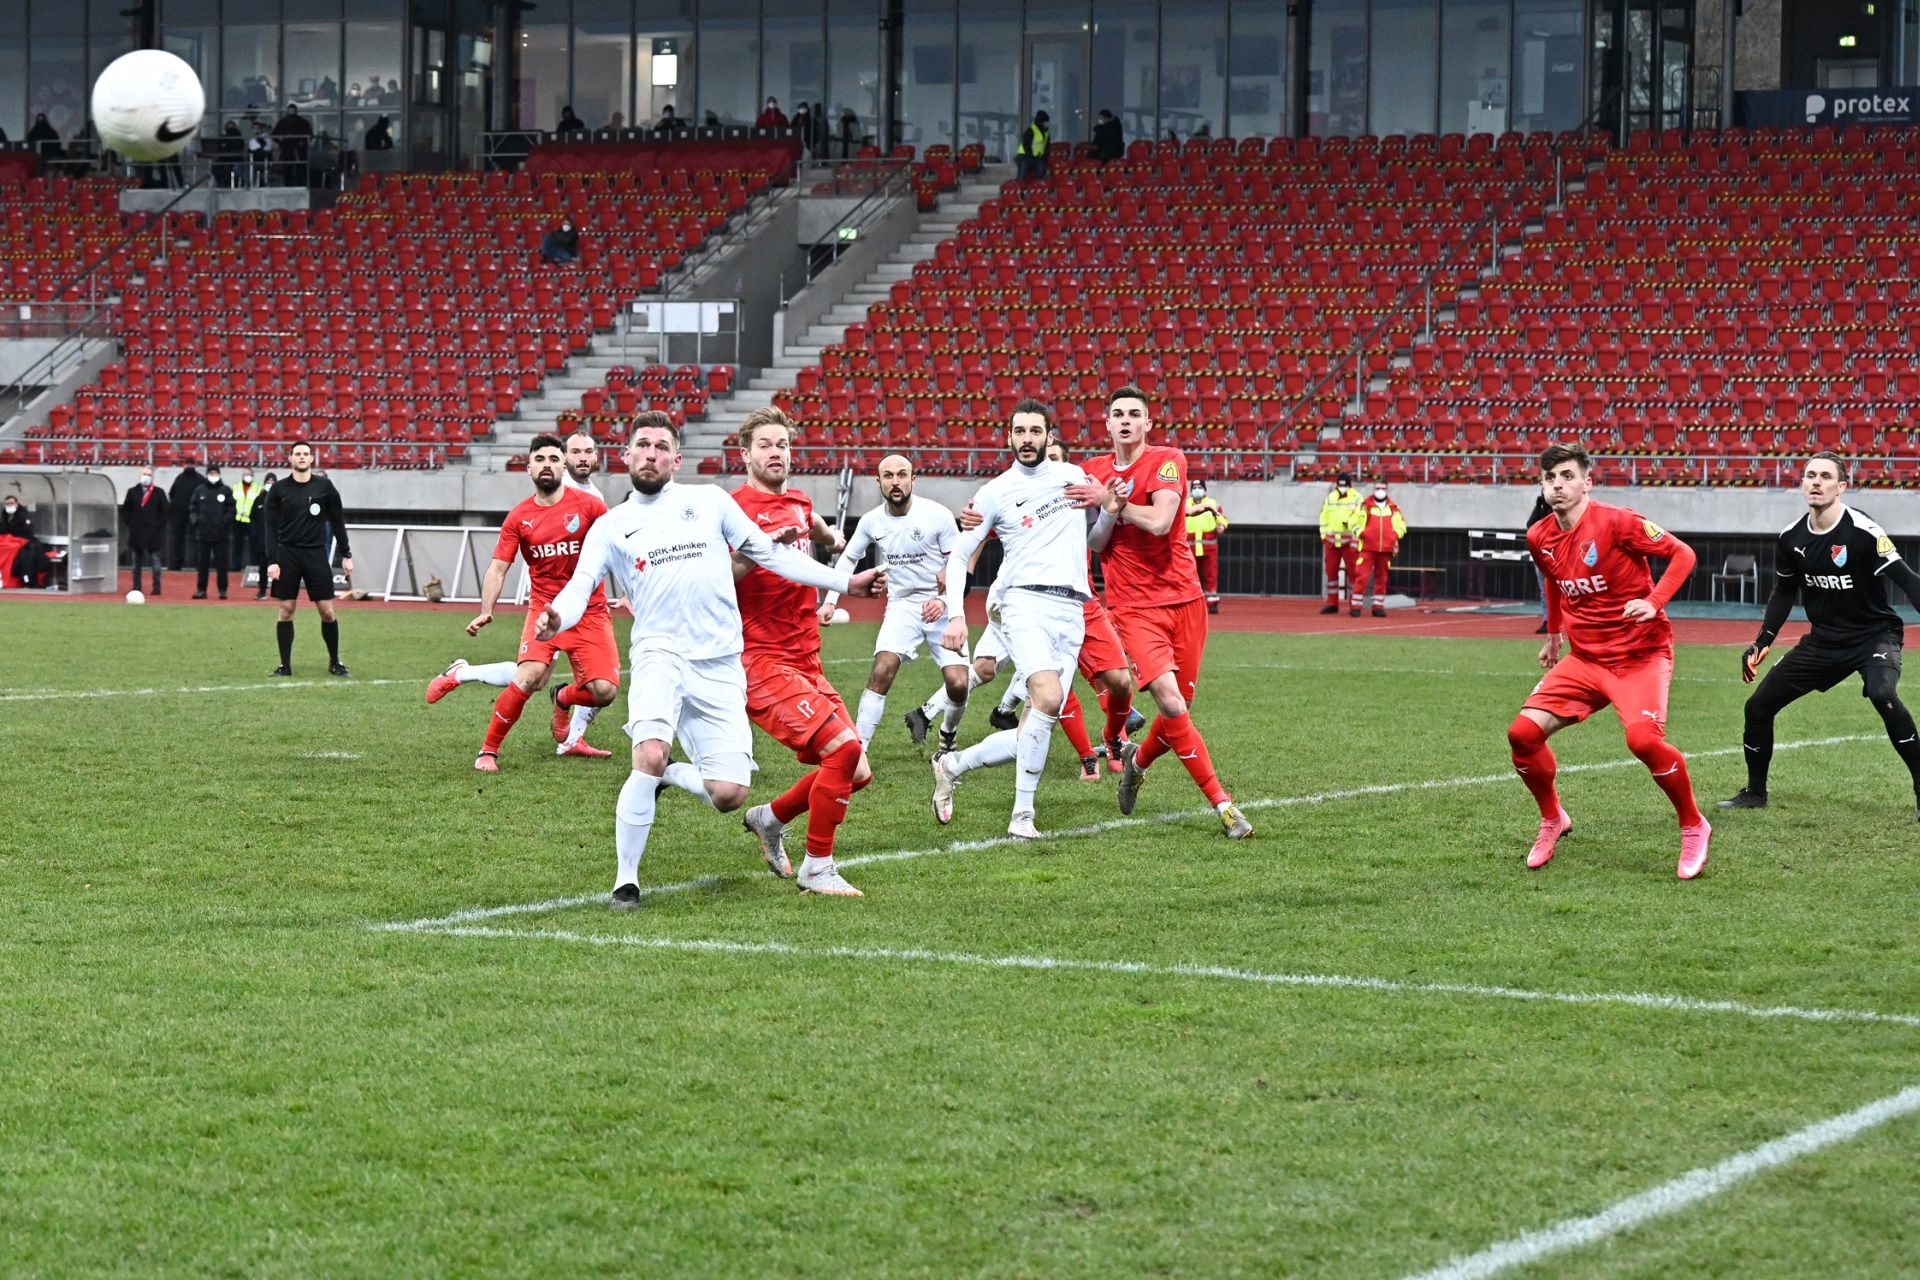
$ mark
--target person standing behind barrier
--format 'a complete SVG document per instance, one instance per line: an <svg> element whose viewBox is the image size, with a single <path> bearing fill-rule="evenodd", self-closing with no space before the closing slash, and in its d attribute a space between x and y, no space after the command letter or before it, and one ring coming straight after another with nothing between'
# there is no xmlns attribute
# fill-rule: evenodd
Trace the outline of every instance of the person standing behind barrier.
<svg viewBox="0 0 1920 1280"><path fill-rule="evenodd" d="M1401 510L1389 495L1385 480L1376 481L1372 494L1360 507L1359 556L1359 581L1365 584L1366 603L1373 617L1384 617L1389 568L1399 542L1406 532L1407 525ZM1355 588L1350 616L1360 616L1359 588ZM1380 602L1375 604L1376 588Z"/></svg>
<svg viewBox="0 0 1920 1280"><path fill-rule="evenodd" d="M1045 179L1049 176L1048 152L1050 143L1049 114L1043 110L1035 114L1030 126L1022 131L1016 155L1016 176L1018 180Z"/></svg>
<svg viewBox="0 0 1920 1280"><path fill-rule="evenodd" d="M232 486L233 500L233 522L230 541L229 566L232 571L244 573L253 543L255 531L252 520L253 508L263 493L262 487L255 482L251 467L243 467L239 484Z"/></svg>
<svg viewBox="0 0 1920 1280"><path fill-rule="evenodd" d="M1320 517L1319 528L1325 551L1326 596L1320 614L1336 614L1340 606L1341 576L1343 571L1349 592L1355 592L1359 522L1360 493L1352 487L1352 475L1342 471L1336 478L1336 485L1324 502ZM1359 596L1352 596L1356 605Z"/></svg>
<svg viewBox="0 0 1920 1280"><path fill-rule="evenodd" d="M1185 532L1192 546L1199 579L1210 614L1217 614L1220 608L1218 535L1230 525L1219 502L1208 495L1204 480L1194 479L1190 484L1185 520Z"/></svg>
<svg viewBox="0 0 1920 1280"><path fill-rule="evenodd" d="M221 479L221 470L216 464L208 467L205 483L196 489L190 501L189 521L196 550L197 581L193 599L206 599L210 569L215 571L219 598L227 599L230 572L228 564L234 517L234 499L232 491Z"/></svg>
<svg viewBox="0 0 1920 1280"><path fill-rule="evenodd" d="M168 491L170 520L169 535L166 548L167 568L178 571L188 568L190 534L189 525L193 492L206 482L204 476L192 466L188 466L175 479Z"/></svg>
<svg viewBox="0 0 1920 1280"><path fill-rule="evenodd" d="M162 589L162 568L168 530L169 498L154 483L152 466L141 467L138 482L127 493L122 504L122 522L127 532L132 561L133 590L140 591L143 567L150 567L153 580L153 596L160 596Z"/></svg>
<svg viewBox="0 0 1920 1280"><path fill-rule="evenodd" d="M269 582L266 554L264 503L276 484L275 472L267 472L263 479L260 494L260 503L256 508L252 524L249 553L253 563L257 565L257 587L256 600L265 600L269 589Z"/></svg>

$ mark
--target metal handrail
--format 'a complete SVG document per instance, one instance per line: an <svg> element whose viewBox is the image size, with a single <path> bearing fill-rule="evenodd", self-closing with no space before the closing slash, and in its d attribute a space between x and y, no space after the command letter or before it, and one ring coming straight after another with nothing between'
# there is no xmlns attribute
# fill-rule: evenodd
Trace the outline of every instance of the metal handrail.
<svg viewBox="0 0 1920 1280"><path fill-rule="evenodd" d="M814 166L833 169L852 164L872 166L870 171L887 175L837 223L832 231L806 246L803 260L798 266L804 275L798 286L789 293L788 283L794 268L783 271L780 276L779 309L784 310L795 295L836 262L846 246L854 242L842 236L845 230L860 231L891 209L895 201L911 193L912 162L905 159L880 158Z"/></svg>

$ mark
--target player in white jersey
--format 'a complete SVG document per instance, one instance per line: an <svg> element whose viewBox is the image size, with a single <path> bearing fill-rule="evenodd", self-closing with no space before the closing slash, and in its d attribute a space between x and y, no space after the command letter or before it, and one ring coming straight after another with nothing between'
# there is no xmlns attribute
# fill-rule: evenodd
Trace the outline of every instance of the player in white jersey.
<svg viewBox="0 0 1920 1280"><path fill-rule="evenodd" d="M968 660L965 646L956 652L943 646L947 607L940 591L947 553L957 536L956 518L943 504L914 495L913 467L906 457L894 453L880 460L877 476L884 502L862 516L835 567L851 573L870 547L877 549L878 562L888 567L888 595L868 681L859 701L856 724L863 747L868 746L884 714L887 695L902 664L915 660L924 642L938 665L949 697L963 704L968 684ZM838 594L829 593L818 608L821 626L831 625Z"/></svg>
<svg viewBox="0 0 1920 1280"><path fill-rule="evenodd" d="M743 805L754 767L741 656L742 625L734 589L732 550L797 583L859 595L874 595L886 580L884 568L853 575L833 570L790 548L775 546L728 494L714 486L678 486L671 481L681 461L679 431L665 413L647 411L635 416L625 455L635 492L590 528L574 576L546 610L539 633L544 639L575 624L597 583L610 576L620 586L632 612L627 732L633 741L632 769L616 805L617 876L611 902L618 909L639 905L638 870L654 818L656 794L663 782L678 786L726 813ZM671 743L676 737L692 764L670 764Z"/></svg>
<svg viewBox="0 0 1920 1280"><path fill-rule="evenodd" d="M1035 825L1034 797L1084 635L1084 603L1090 596L1087 559L1089 528L1099 518L1067 494L1067 487L1089 485L1085 472L1073 464L1049 461L1045 455L1052 426L1052 411L1045 403L1027 398L1016 405L1007 431L1014 465L980 489L971 502L983 523L959 536L948 556L946 593L949 622L943 641L955 650L966 641L966 621L960 609L969 559L991 531L1003 544L1003 562L988 609L1005 636L1009 658L1027 683L1028 707L1018 729L1002 730L963 751L938 754L932 759L934 816L943 824L951 821L953 787L972 769L1017 760L1014 807L1007 833L1024 839L1040 838Z"/></svg>

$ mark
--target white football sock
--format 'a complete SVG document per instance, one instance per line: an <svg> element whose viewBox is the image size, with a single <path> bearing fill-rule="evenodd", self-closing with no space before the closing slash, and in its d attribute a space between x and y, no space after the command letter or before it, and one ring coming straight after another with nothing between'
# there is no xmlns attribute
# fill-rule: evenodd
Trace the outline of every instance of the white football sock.
<svg viewBox="0 0 1920 1280"><path fill-rule="evenodd" d="M458 684L478 682L497 687L507 686L518 664L510 661L476 665L468 664L455 671L455 678Z"/></svg>
<svg viewBox="0 0 1920 1280"><path fill-rule="evenodd" d="M1014 812L1033 811L1035 794L1044 769L1057 716L1047 715L1030 706L1020 729L1006 732L1017 738L1017 760Z"/></svg>
<svg viewBox="0 0 1920 1280"><path fill-rule="evenodd" d="M887 695L863 688L857 709L857 729L863 748L870 744L874 734L884 715Z"/></svg>
<svg viewBox="0 0 1920 1280"><path fill-rule="evenodd" d="M664 776L665 783L682 789L710 806L712 801L705 784L704 780L695 766L686 762L675 762L667 766Z"/></svg>
<svg viewBox="0 0 1920 1280"><path fill-rule="evenodd" d="M579 741L601 708L588 705L575 705L571 710L567 742L563 745L571 745Z"/></svg>
<svg viewBox="0 0 1920 1280"><path fill-rule="evenodd" d="M1022 699L1023 688L1018 681L1012 681L998 703L998 709L1003 712L1011 712Z"/></svg>
<svg viewBox="0 0 1920 1280"><path fill-rule="evenodd" d="M1010 762L1016 759L1018 730L1003 730L991 734L977 743L953 754L951 768L957 773L963 773L976 768L996 766Z"/></svg>
<svg viewBox="0 0 1920 1280"><path fill-rule="evenodd" d="M616 834L617 872L615 888L625 884L637 884L638 869L646 847L655 812L655 802L660 780L650 775L633 770L621 789L616 807Z"/></svg>

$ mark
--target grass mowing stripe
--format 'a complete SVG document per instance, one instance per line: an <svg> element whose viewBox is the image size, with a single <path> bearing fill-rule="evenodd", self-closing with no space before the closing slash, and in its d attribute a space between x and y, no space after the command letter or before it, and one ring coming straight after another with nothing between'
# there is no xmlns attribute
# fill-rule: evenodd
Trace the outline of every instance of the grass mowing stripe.
<svg viewBox="0 0 1920 1280"><path fill-rule="evenodd" d="M1612 1005L1673 1012L1727 1014L1756 1019L1777 1019L1825 1023L1841 1022L1920 1027L1920 1015L1858 1010L1752 1005L1740 1002L1638 992L1556 992L1467 983L1415 982L1350 975L1279 973L1218 966L1089 960L1029 955L988 955L960 952L840 946L808 947L772 941L745 942L708 939L674 939L580 933L566 930L519 931L486 926L436 926L417 931L447 937L538 940L704 953L789 956L794 958L910 962L999 969L1207 979L1268 986L1362 991L1390 995L1431 995L1571 1005Z"/></svg>
<svg viewBox="0 0 1920 1280"><path fill-rule="evenodd" d="M329 688L348 689L358 687L424 683L420 681L391 678L348 680L335 678L325 681L306 681L282 679L269 682L215 686L178 687L174 688L104 689L0 694L0 702L43 702L124 697L146 697L209 694L313 688Z"/></svg>
<svg viewBox="0 0 1920 1280"><path fill-rule="evenodd" d="M1243 803L1242 810L1263 810L1409 792L1487 785L1509 781L1515 776L1509 773L1381 784L1296 796L1266 798ZM442 926L522 914L535 914L603 902L603 896L595 894L460 911L445 916L369 925L378 932L432 931ZM951 842L934 848L902 850L835 859L842 868L985 850L1033 842L1009 835ZM1210 809L1169 812L1145 817L1128 817L1045 833L1045 839L1083 838L1156 823L1171 823L1218 816ZM1776 745L1775 752L1849 743L1879 741L1879 735L1861 734L1792 741ZM706 876L642 889L643 895L664 895L692 888L714 886L739 877ZM1639 759L1630 759L1561 766L1559 773L1603 771L1641 765ZM1739 755L1742 748L1726 748L1690 753L1688 760Z"/></svg>
<svg viewBox="0 0 1920 1280"><path fill-rule="evenodd" d="M1412 1280L1482 1280L1508 1269L1608 1238L1657 1218L1667 1216L1726 1191L1749 1177L1825 1148L1852 1139L1893 1120L1920 1111L1920 1086L1912 1086L1850 1112L1824 1120L1616 1203L1598 1214L1572 1219L1495 1244L1482 1251L1408 1278Z"/></svg>

